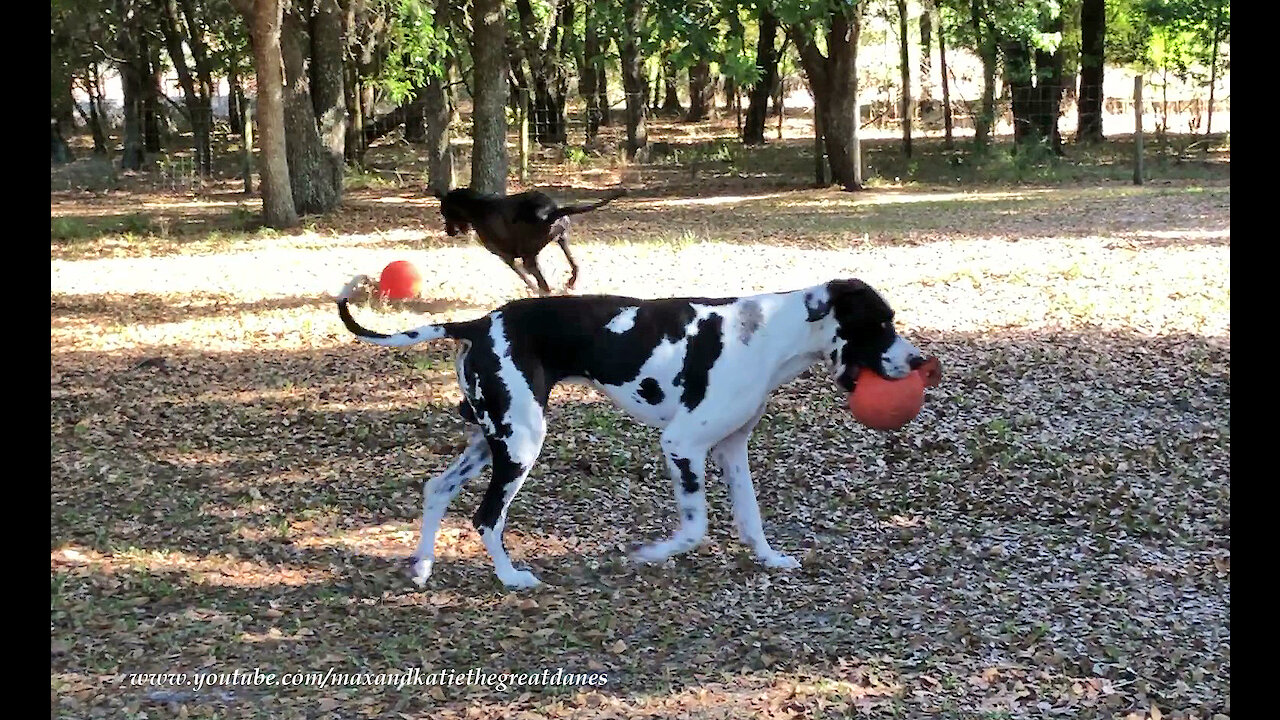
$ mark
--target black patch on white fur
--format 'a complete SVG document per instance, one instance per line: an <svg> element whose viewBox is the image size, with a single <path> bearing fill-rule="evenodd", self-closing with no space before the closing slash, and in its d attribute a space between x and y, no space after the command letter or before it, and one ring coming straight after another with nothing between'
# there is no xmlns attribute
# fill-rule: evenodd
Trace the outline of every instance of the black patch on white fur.
<svg viewBox="0 0 1280 720"><path fill-rule="evenodd" d="M723 350L722 328L723 324L723 316L712 313L697 323L697 332L688 339L682 372L685 381L680 400L683 405L690 410L698 406L704 399L709 381L709 371Z"/></svg>
<svg viewBox="0 0 1280 720"><path fill-rule="evenodd" d="M809 322L816 322L824 318L829 314L831 307L831 302L817 297L812 293L806 293L804 296L804 302L807 312L807 316L806 320Z"/></svg>
<svg viewBox="0 0 1280 720"><path fill-rule="evenodd" d="M682 487L686 493L694 493L698 491L700 487L696 473L692 472L690 459L684 458L679 458L673 457L672 462L676 465L679 470L681 475Z"/></svg>
<svg viewBox="0 0 1280 720"><path fill-rule="evenodd" d="M640 384L638 393L639 397L651 405L657 405L663 402L665 395L656 379L649 377L643 380Z"/></svg>

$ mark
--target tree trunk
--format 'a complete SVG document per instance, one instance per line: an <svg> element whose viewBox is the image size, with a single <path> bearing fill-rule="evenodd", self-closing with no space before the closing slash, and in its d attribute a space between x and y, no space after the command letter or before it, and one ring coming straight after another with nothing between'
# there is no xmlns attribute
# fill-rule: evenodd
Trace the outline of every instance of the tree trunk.
<svg viewBox="0 0 1280 720"><path fill-rule="evenodd" d="M213 121L212 102L214 88L213 83L213 60L205 41L206 34L195 4L190 0L179 0L187 27L187 38L195 68L195 73L200 101L198 124L193 117L193 133L196 139L197 149L197 158L200 172L205 175L212 174L211 130Z"/></svg>
<svg viewBox="0 0 1280 720"><path fill-rule="evenodd" d="M228 65L227 77L228 89L227 95L228 121L232 133L242 134L242 120L240 84L238 62L233 58Z"/></svg>
<svg viewBox="0 0 1280 720"><path fill-rule="evenodd" d="M932 12L928 0L924 1L919 21L919 25L921 37L919 70L920 86L919 104L923 112L932 108L932 65L931 61L932 43Z"/></svg>
<svg viewBox="0 0 1280 720"><path fill-rule="evenodd" d="M949 73L946 56L945 31L941 24L941 16L939 13L939 28L938 37L941 83L943 98L944 128L944 147L949 150L954 149L953 126L953 118L949 82Z"/></svg>
<svg viewBox="0 0 1280 720"><path fill-rule="evenodd" d="M995 32L989 21L983 22L987 15L982 8L982 0L970 0L970 19L977 42L983 69L983 93L978 116L974 118L975 130L975 147L981 151L988 146L995 117L996 76L998 57L998 47Z"/></svg>
<svg viewBox="0 0 1280 720"><path fill-rule="evenodd" d="M341 151L336 164L317 122L312 84L312 69L316 59L312 57L313 41L309 18L302 16L296 8L292 7L284 12L281 51L285 71L284 100L284 118L290 182L295 208L300 215L323 213L335 208L341 200ZM331 88L326 93L326 99L332 101Z"/></svg>
<svg viewBox="0 0 1280 720"><path fill-rule="evenodd" d="M123 170L140 170L144 161L145 151L143 135L143 114L144 74L138 66L136 56L128 61L120 64L120 69L123 98L123 143L121 166Z"/></svg>
<svg viewBox="0 0 1280 720"><path fill-rule="evenodd" d="M759 19L759 31L756 58L756 66L759 72L759 80L750 90L748 107L743 132L743 144L754 145L765 144L764 132L767 119L767 103L777 81L779 55L775 48L775 40L779 26L777 17L768 11L768 5L762 4Z"/></svg>
<svg viewBox="0 0 1280 720"><path fill-rule="evenodd" d="M586 103L586 138L589 143L597 136L603 114L607 111L607 101L598 89L603 80L604 70L600 61L602 52L597 21L597 10L594 3L587 3L584 9L585 14L583 47L579 64L579 93Z"/></svg>
<svg viewBox="0 0 1280 720"><path fill-rule="evenodd" d="M478 191L505 195L508 169L506 138L507 74L506 51L506 24L502 0L474 0L472 24L472 56L474 61L473 146L471 165L471 187Z"/></svg>
<svg viewBox="0 0 1280 720"><path fill-rule="evenodd" d="M298 221L292 196L285 137L283 71L281 60L281 35L283 0L232 0L233 5L245 18L251 32L257 83L256 119L258 124L260 153L262 161L260 171L265 225L275 228L285 228L297 225Z"/></svg>
<svg viewBox="0 0 1280 720"><path fill-rule="evenodd" d="M197 91L195 80L186 61L183 46L183 34L177 7L176 0L167 0L161 7L163 14L161 26L168 54L177 74L193 135L193 150L198 166L203 167L204 149L210 146L209 127L205 124L204 104Z"/></svg>
<svg viewBox="0 0 1280 720"><path fill-rule="evenodd" d="M906 0L897 0L897 6L899 13L899 36L900 66L902 86L901 101L901 109L904 155L909 158L912 156L912 132L911 80L909 58L909 41L907 7Z"/></svg>
<svg viewBox="0 0 1280 720"><path fill-rule="evenodd" d="M644 6L642 0L626 0L624 31L621 38L622 44L620 50L624 91L626 95L627 125L626 157L634 160L638 154L642 155L647 145L646 108L644 93L643 60L639 44L644 21L643 12Z"/></svg>
<svg viewBox="0 0 1280 720"><path fill-rule="evenodd" d="M64 164L73 161L74 157L69 145L65 139L61 130L61 122L57 119L51 117L50 128L51 126L51 162L57 164Z"/></svg>
<svg viewBox="0 0 1280 720"><path fill-rule="evenodd" d="M147 67L145 88L142 103L144 145L147 153L158 154L162 150L161 127L161 114L165 109L161 101L163 68L159 60L158 49L152 50L148 36L144 33L139 40L139 63Z"/></svg>
<svg viewBox="0 0 1280 720"><path fill-rule="evenodd" d="M557 16L546 33L541 30L529 0L516 0L515 4L520 20L521 36L512 45L522 53L529 69L529 76L526 86L532 90L532 127L534 140L544 146L565 144L567 140L565 109L567 90L567 80L561 68L559 34L561 27L567 34L572 25L572 0L562 0Z"/></svg>
<svg viewBox="0 0 1280 720"><path fill-rule="evenodd" d="M408 112L405 117L404 128L404 138L407 143L424 143L426 138L426 127L425 108L427 103L426 90L425 86L414 91L414 100L409 106L414 112Z"/></svg>
<svg viewBox="0 0 1280 720"><path fill-rule="evenodd" d="M454 182L451 142L449 105L445 87L445 78L438 76L429 77L423 92L426 126L425 143L428 159L429 186L432 190L444 193L452 189Z"/></svg>
<svg viewBox="0 0 1280 720"><path fill-rule="evenodd" d="M1059 130L1059 121L1063 88L1063 54L1060 46L1052 53L1037 49L1035 53L1036 69L1036 79L1035 106L1032 115L1035 140L1044 141L1053 152L1060 155L1062 142ZM1049 33L1061 33L1064 22L1061 12L1049 24L1045 31Z"/></svg>
<svg viewBox="0 0 1280 720"><path fill-rule="evenodd" d="M332 175L327 179L336 194L332 207L337 205L341 200L345 167L345 147L347 116L345 104L344 71L344 13L337 0L317 0L311 22L310 70L311 96L321 142L330 159L324 171Z"/></svg>
<svg viewBox="0 0 1280 720"><path fill-rule="evenodd" d="M714 88L711 82L711 74L710 61L706 59L700 59L689 69L689 83L690 105L689 110L685 118L686 122L696 122L708 119L714 114Z"/></svg>
<svg viewBox="0 0 1280 720"><path fill-rule="evenodd" d="M1020 144L1034 135L1035 122L1032 116L1035 104L1035 90L1032 84L1031 54L1025 43L1019 40L1010 40L1001 44L1005 74L1005 82L1010 91L1011 104L1015 144Z"/></svg>
<svg viewBox="0 0 1280 720"><path fill-rule="evenodd" d="M104 129L103 113L101 109L100 73L96 62L92 62L89 69L90 76L88 86L90 126L94 142L94 154L102 156L108 155L107 139Z"/></svg>
<svg viewBox="0 0 1280 720"><path fill-rule="evenodd" d="M1103 116L1103 83L1105 48L1105 0L1083 0L1081 10L1081 36L1080 85L1077 99L1078 121L1076 142L1101 142L1103 138L1102 120Z"/></svg>
<svg viewBox="0 0 1280 720"><path fill-rule="evenodd" d="M663 74L664 96L661 111L663 115L671 117L680 117L684 112L678 93L678 71L669 60L665 65Z"/></svg>
<svg viewBox="0 0 1280 720"><path fill-rule="evenodd" d="M839 8L831 11L826 41L827 55L822 54L810 33L802 26L790 26L789 31L799 53L815 102L815 113L819 116L832 181L851 191L863 188L858 130L860 121L858 110L856 62L858 41L861 28L861 8L857 7L846 16Z"/></svg>
<svg viewBox="0 0 1280 720"><path fill-rule="evenodd" d="M1215 5L1214 28L1214 35L1212 44L1210 86L1205 137L1209 137L1211 133L1213 109L1215 98L1216 82L1218 66L1218 54L1221 35L1221 20L1224 0L1217 0Z"/></svg>

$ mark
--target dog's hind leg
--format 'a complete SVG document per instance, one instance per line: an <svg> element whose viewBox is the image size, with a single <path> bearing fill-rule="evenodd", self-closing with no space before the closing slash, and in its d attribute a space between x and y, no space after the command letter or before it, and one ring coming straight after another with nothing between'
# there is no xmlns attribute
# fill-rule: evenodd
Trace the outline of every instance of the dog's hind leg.
<svg viewBox="0 0 1280 720"><path fill-rule="evenodd" d="M514 257L500 255L501 259L517 274L530 290L537 291L537 287L529 276L516 262Z"/></svg>
<svg viewBox="0 0 1280 720"><path fill-rule="evenodd" d="M567 230L558 235L557 242L563 251L568 262L571 268L571 276L565 287L569 290L573 289L579 276L579 267L569 250L568 243Z"/></svg>
<svg viewBox="0 0 1280 720"><path fill-rule="evenodd" d="M529 570L517 570L513 565L503 543L506 515L512 501L527 477L540 451L545 434L545 423L539 414L537 422L513 428L513 432L505 438L490 437L489 442L493 460L492 480L473 518L473 523L493 561L496 574L502 583L509 588L531 588L541 583Z"/></svg>
<svg viewBox="0 0 1280 720"><path fill-rule="evenodd" d="M537 280L539 290L544 294L550 294L551 290L542 273L538 264L536 255L524 257L522 260L525 267Z"/></svg>
<svg viewBox="0 0 1280 720"><path fill-rule="evenodd" d="M435 558L434 545L441 521L449 504L468 481L478 475L491 461L489 446L482 433L476 432L465 450L444 472L423 484L423 511L420 542L412 558L411 579L419 586L424 585L432 570Z"/></svg>
<svg viewBox="0 0 1280 720"><path fill-rule="evenodd" d="M672 555L685 552L697 546L705 536L707 528L707 507L705 495L705 471L707 448L686 442L678 432L671 432L673 426L669 426L661 441L673 481L676 503L680 516L680 525L671 538L644 546L633 553L633 558L641 562L654 563L662 562Z"/></svg>
<svg viewBox="0 0 1280 720"><path fill-rule="evenodd" d="M754 418L716 445L712 451L713 457L722 470L729 489L734 519L741 541L752 548L757 559L764 565L771 568L799 568L799 561L773 549L764 535L756 494L753 485L748 462L748 441L755 426L765 411L763 404Z"/></svg>

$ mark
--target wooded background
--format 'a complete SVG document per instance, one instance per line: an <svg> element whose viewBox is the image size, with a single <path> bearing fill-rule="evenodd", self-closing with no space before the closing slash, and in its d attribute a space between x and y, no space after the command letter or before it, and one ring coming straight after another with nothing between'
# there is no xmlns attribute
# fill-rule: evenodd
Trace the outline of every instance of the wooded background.
<svg viewBox="0 0 1280 720"><path fill-rule="evenodd" d="M508 135L525 118L531 143L596 151L601 126L624 125L626 158L647 156L651 144L646 121L656 116L692 123L731 114L743 144L762 144L782 133L769 125L789 107L809 113L816 144L815 180L855 190L863 186L858 131L869 127L901 134L903 154L911 156L913 135L941 134L949 147L962 136L965 152L984 153L995 135L1008 130L1017 146L1060 155L1064 142L1102 143L1105 117L1131 118L1132 74L1147 73L1146 103L1157 132L1211 133L1229 110L1230 4L1225 0L836 0L819 4L794 0L628 0L619 4L590 0L478 0L462 5L439 0L54 0L51 4L51 162L72 161L71 133L91 135L94 155L109 157L125 171L181 160L197 175L214 173L214 155L244 144L246 110L251 105L266 224L291 227L300 215L325 212L340 203L347 167L358 166L370 145L394 132L426 149L433 189L465 184L487 192L505 192L510 171ZM469 146L470 178L462 177L461 146Z"/></svg>

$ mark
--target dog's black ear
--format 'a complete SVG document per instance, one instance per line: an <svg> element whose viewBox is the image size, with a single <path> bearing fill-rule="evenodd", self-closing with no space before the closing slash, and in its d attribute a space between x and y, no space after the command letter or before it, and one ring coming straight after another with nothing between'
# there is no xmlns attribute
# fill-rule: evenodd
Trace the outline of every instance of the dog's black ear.
<svg viewBox="0 0 1280 720"><path fill-rule="evenodd" d="M809 322L816 322L826 317L833 308L849 310L857 304L863 301L867 293L873 292L868 284L856 279L840 279L826 283L826 298L821 297L820 294L806 294L805 301Z"/></svg>

